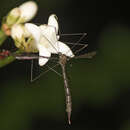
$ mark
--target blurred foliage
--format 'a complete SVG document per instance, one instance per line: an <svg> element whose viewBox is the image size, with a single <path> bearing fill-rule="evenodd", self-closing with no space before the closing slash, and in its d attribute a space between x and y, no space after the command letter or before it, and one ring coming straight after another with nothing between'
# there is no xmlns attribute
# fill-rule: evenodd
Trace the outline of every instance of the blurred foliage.
<svg viewBox="0 0 130 130"><path fill-rule="evenodd" d="M118 24L114 22L114 24L107 24L102 27L100 25L101 17L97 19L96 23L94 23L92 18L90 27L87 26L88 23L85 24L84 21L78 20L74 23L77 14L83 18L86 14L81 15L77 13L72 17L73 18L65 21L63 27L69 27L64 29L69 31L72 26L71 31L75 30L79 30L88 29L90 39L89 44L92 51L96 47L97 55L91 60L82 59L78 60L72 60L71 62L73 66L71 68L68 64L68 76L70 76L70 85L72 93L73 108L72 117L72 124L71 129L78 129L83 128L90 130L96 130L100 129L105 130L126 130L130 129L129 121L130 107L129 98L130 100L130 83L129 79L130 75L130 63L129 59L130 53L130 30L129 26L122 24ZM50 71L36 81L32 83L29 82L30 68L29 62L25 61L15 61L15 62L1 69L0 72L1 76L0 81L0 130L29 130L56 129L65 129L70 127L67 124L67 119L65 111L65 104L63 84L62 78L60 78L54 73ZM40 16L44 14L47 18L49 13L59 13L59 16L64 19L61 13L65 14L66 18L71 16L73 11L68 14L65 10L67 11L68 7L74 6L74 4L69 5L69 2L64 0L64 1L57 0L54 2L45 0L43 1L36 1L40 4L40 8L38 16L34 21L42 20L43 18ZM12 0L7 8L6 3L9 0L3 0L2 4L5 9L6 10L0 9L0 18L11 8L15 5L24 2L19 0ZM79 22L80 27L75 28L75 24ZM78 9L74 7L75 11ZM84 18L85 22L88 20ZM88 15L94 14L93 12ZM74 3L71 0L70 3ZM83 10L86 10L85 6ZM97 29L100 27L103 29ZM95 30L97 32L91 32ZM69 20L72 22L68 23ZM44 10L45 12L41 12Z"/></svg>

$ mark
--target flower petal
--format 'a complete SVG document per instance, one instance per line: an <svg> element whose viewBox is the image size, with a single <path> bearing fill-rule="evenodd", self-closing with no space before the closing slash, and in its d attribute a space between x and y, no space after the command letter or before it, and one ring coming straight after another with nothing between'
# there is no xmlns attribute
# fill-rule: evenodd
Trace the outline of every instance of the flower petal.
<svg viewBox="0 0 130 130"><path fill-rule="evenodd" d="M42 35L44 38L44 40L45 38L48 42L47 41L48 45L46 45L48 49L51 53L58 53L58 51L56 47L55 47L57 42L57 38L55 30L53 27L46 25L41 25L40 27Z"/></svg>
<svg viewBox="0 0 130 130"><path fill-rule="evenodd" d="M45 65L48 61L50 56L51 56L51 54L44 46L40 45L38 45L39 51L39 56L44 56L48 58L46 58L40 57L39 60L39 65L41 66Z"/></svg>
<svg viewBox="0 0 130 130"><path fill-rule="evenodd" d="M12 26L11 31L11 37L14 39L19 39L19 41L22 37L23 35L24 37L24 26L23 26L19 24L16 24Z"/></svg>
<svg viewBox="0 0 130 130"><path fill-rule="evenodd" d="M41 36L41 32L39 28L39 27L34 24L30 23L26 23L25 26L29 33L30 32L31 33L33 37L37 44L38 43L39 43Z"/></svg>
<svg viewBox="0 0 130 130"><path fill-rule="evenodd" d="M53 14L49 16L48 23L49 26L53 26L55 29L57 35L58 33L59 27L58 23L57 19L58 21L58 17L54 14Z"/></svg>
<svg viewBox="0 0 130 130"><path fill-rule="evenodd" d="M74 55L70 48L64 43L59 41L57 43L58 52L63 54L67 56L72 58L73 56L74 58Z"/></svg>

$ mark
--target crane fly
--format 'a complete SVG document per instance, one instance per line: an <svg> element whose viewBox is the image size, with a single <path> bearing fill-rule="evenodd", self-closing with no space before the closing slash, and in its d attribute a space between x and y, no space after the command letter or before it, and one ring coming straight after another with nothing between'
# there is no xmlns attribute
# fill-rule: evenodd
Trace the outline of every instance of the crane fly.
<svg viewBox="0 0 130 130"><path fill-rule="evenodd" d="M70 125L71 123L71 118L70 120L71 116L72 108L72 103L71 94L68 82L68 79L66 73L66 66L67 62L71 60L72 59L77 59L84 58L91 59L94 55L95 57L96 52L95 51L76 56L76 54L80 52L85 49L88 45L89 44L85 44L79 43L86 35L86 33L80 33L76 34L61 34L61 36L74 35L82 35L78 41L74 43L68 42L64 42L68 45L72 45L72 48L70 49L74 49L75 46L81 46L80 49L76 50L74 53L75 57L72 58L68 57L65 55L61 53L58 53L58 57L52 57L54 56L50 57L52 58L44 56L40 56L34 53L28 53L16 54L10 53L10 55L14 56L16 59L21 60L32 60L31 69L31 82L35 81L36 80L40 77L45 73L49 71L50 70L54 71L57 74L63 78L64 82L64 86L66 101L66 110L68 118L68 121ZM46 71L42 73L38 76L33 79L33 69L34 65L33 64L33 60L38 59L40 58L46 58L50 60L48 61L53 61L51 60L57 61L57 64L56 64L51 67L47 65L48 69L47 71L46 69ZM54 68L58 66L59 65L60 65L62 70L62 74L58 73ZM2 53L2 55L0 53L0 57L1 55L2 57L4 53Z"/></svg>

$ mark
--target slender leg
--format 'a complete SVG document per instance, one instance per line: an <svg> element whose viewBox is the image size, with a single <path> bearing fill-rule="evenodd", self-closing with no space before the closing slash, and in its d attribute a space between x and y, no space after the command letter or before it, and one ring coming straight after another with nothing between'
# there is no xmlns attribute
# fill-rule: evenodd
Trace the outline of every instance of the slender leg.
<svg viewBox="0 0 130 130"><path fill-rule="evenodd" d="M69 42L65 42L66 44L71 45L75 45L77 43ZM79 43L76 45L81 46L87 45L85 44Z"/></svg>
<svg viewBox="0 0 130 130"><path fill-rule="evenodd" d="M48 68L57 74L57 75L62 77L63 76L51 67L47 65Z"/></svg>
<svg viewBox="0 0 130 130"><path fill-rule="evenodd" d="M78 46L78 43L88 34L84 33L83 34L80 38L75 44L75 45L72 46L71 51L77 44Z"/></svg>
<svg viewBox="0 0 130 130"><path fill-rule="evenodd" d="M81 33L82 35L78 41L71 47L71 51L75 46L79 45L83 45L80 43L79 42L88 34L84 33ZM71 44L73 43L68 43ZM86 46L87 46L87 45L86 44ZM68 52L69 52L69 51L68 50Z"/></svg>
<svg viewBox="0 0 130 130"><path fill-rule="evenodd" d="M31 60L31 82L33 82L33 60Z"/></svg>
<svg viewBox="0 0 130 130"><path fill-rule="evenodd" d="M75 36L78 35L76 36L80 35L78 36L82 35L80 36L84 35L88 35L85 33L72 33L70 34L60 34L60 36Z"/></svg>
<svg viewBox="0 0 130 130"><path fill-rule="evenodd" d="M40 78L40 77L46 73L54 68L59 65L59 63L55 65L44 72L40 74L36 77L31 80L31 82L33 82ZM33 77L32 75L31 77Z"/></svg>
<svg viewBox="0 0 130 130"><path fill-rule="evenodd" d="M83 47L76 51L75 52L74 54L76 55L79 51L80 52L88 46L88 44L84 45Z"/></svg>

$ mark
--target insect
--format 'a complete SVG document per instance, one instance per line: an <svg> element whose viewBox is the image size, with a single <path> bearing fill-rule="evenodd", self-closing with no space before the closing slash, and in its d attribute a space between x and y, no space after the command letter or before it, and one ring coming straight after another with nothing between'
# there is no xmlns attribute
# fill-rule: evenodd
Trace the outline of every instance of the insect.
<svg viewBox="0 0 130 130"><path fill-rule="evenodd" d="M56 73L62 77L64 81L65 96L66 98L66 110L68 118L68 121L70 125L71 123L71 119L70 121L72 109L72 103L71 94L68 82L68 79L66 73L66 66L67 62L71 60L72 59L86 58L91 59L94 55L95 57L96 52L89 52L91 53L86 53L82 55L76 56L72 58L68 57L65 55L61 53L58 54L58 57L50 57L52 58L44 56L39 56L35 54L31 54L27 55L23 54L24 55L15 55L16 59L21 60L32 60L33 63L33 60L32 59L46 58L50 60L48 61L54 60L59 62L56 64L52 67L51 67L47 65L48 69L47 71L46 69L46 71L42 73L38 76L33 79L33 64L31 64L31 81L35 81L36 80L40 77L45 73L50 70L54 71ZM58 65L60 65L62 70L62 75L60 75L54 68ZM83 50L83 49L87 47L87 43L86 45L82 44L78 44L80 45L82 45L82 47L74 53L75 55L79 52ZM75 47L76 45L76 44L78 45L76 42Z"/></svg>
<svg viewBox="0 0 130 130"><path fill-rule="evenodd" d="M38 59L39 61L39 65L41 66L45 65L48 61L55 60L56 60L59 62L52 67L47 66L50 68L47 71L51 70L55 72L59 75L60 75L59 73L54 70L54 68L58 65L60 65L62 70L62 76L64 81L64 85L66 100L66 110L69 124L71 124L71 119L72 105L71 94L66 73L66 66L67 62L74 58L74 59L83 58L92 58L96 53L97 52L85 53L86 54L75 56L89 45L87 44L83 44L79 43L86 35L86 33L70 34L58 34L58 30L57 18L55 15L51 15L54 16L50 18L52 18L50 24L48 22L48 25L42 26L44 28L40 28L44 30L42 30L43 42L48 43L45 45L49 46L49 51L38 43L39 55L37 55L33 53L28 53L26 56L25 53L21 54L10 54L13 55L16 59L21 60L29 60ZM61 36L65 36L68 35L79 35L81 36L79 40L73 44L74 43L66 42L66 44L59 41L59 37ZM33 79L33 73L32 68L33 70L33 64L31 64L31 81L34 81L40 77L43 73L42 73L37 77ZM71 50L75 48L77 46L82 46L73 53ZM35 30L37 27L31 24L27 24L29 25L28 27L30 31L30 27L33 26ZM35 31L33 29L32 35L38 39L35 35L37 33L35 33L38 29ZM57 55L59 57L51 57L51 53L53 53ZM72 47L71 49L65 44L72 45ZM51 29L52 29L56 30L53 32L51 32ZM50 26L51 28L50 30Z"/></svg>
<svg viewBox="0 0 130 130"><path fill-rule="evenodd" d="M72 59L86 58L91 59L94 55L95 57L96 52L85 53L85 54L73 57L73 58L68 57L65 55L61 53L58 54L58 57L53 57L49 58L51 57L40 56L33 53L29 53L17 54L9 53L8 51L8 55L10 55L14 56L16 59L21 60L32 60L32 63L34 59L45 58L49 59L51 62L51 60L55 60L59 62L52 67L50 67L47 65L49 68L46 72L50 70L54 71L56 73L61 76L54 68L58 65L60 65L62 69L62 76L64 81L64 85L66 100L66 110L68 118L68 121L70 125L71 123L71 119L70 121L72 109L72 103L71 94L68 82L68 79L66 73L66 66L67 62L71 60ZM31 65L31 82L35 81L36 80L44 74L45 72L42 73L38 76L33 79L33 62ZM87 43L86 45L82 44L79 44L80 45L82 46L79 50L75 51L75 54L81 51L85 48L87 47ZM5 56L3 52L0 55L0 56L4 57ZM75 44L73 47L77 45L76 44L78 45L78 44L79 43L75 43Z"/></svg>

